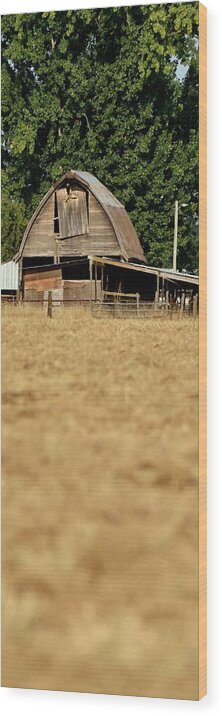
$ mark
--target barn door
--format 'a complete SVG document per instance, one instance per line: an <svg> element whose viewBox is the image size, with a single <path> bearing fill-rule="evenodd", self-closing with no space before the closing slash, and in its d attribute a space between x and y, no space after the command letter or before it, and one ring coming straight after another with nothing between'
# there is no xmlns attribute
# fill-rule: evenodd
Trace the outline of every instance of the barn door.
<svg viewBox="0 0 222 716"><path fill-rule="evenodd" d="M88 233L88 222L87 199L87 195L85 191L78 188L67 187L63 187L57 190L56 194L58 210L59 226L59 233L61 239L80 235Z"/></svg>

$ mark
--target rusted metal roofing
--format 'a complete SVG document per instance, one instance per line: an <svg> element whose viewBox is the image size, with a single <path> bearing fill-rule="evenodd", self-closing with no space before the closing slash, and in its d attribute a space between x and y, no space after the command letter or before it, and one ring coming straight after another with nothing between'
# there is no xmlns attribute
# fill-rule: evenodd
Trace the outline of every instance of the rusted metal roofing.
<svg viewBox="0 0 222 716"><path fill-rule="evenodd" d="M135 229L131 221L129 216L124 208L114 207L109 207L109 217L111 221L120 244L125 252L125 258L128 260L133 259L137 259L141 261L146 262L143 250L138 237Z"/></svg>
<svg viewBox="0 0 222 716"><path fill-rule="evenodd" d="M134 227L123 205L116 198L98 179L88 172L71 170L70 172L66 172L49 190L40 203L33 215L25 231L19 251L15 258L18 260L21 256L30 230L41 209L54 191L68 179L74 179L81 184L92 193L106 213L114 230L120 249L120 254L125 260L134 259L145 262L146 261L142 247Z"/></svg>
<svg viewBox="0 0 222 716"><path fill-rule="evenodd" d="M99 180L88 172L80 171L73 171L72 174L77 179L79 178L86 182L90 190L105 210L110 220L114 230L123 255L126 260L133 258L145 261L144 253L135 229L123 205Z"/></svg>
<svg viewBox="0 0 222 716"><path fill-rule="evenodd" d="M18 288L18 264L13 260L9 261L8 261L1 264L1 290L17 290Z"/></svg>
<svg viewBox="0 0 222 716"><path fill-rule="evenodd" d="M74 171L73 169L72 175L74 174L76 178L78 174L78 177L86 182L92 191L100 200L103 205L111 207L119 207L124 208L123 204L121 204L119 200L108 190L106 186L101 183L96 177L88 172L84 171Z"/></svg>

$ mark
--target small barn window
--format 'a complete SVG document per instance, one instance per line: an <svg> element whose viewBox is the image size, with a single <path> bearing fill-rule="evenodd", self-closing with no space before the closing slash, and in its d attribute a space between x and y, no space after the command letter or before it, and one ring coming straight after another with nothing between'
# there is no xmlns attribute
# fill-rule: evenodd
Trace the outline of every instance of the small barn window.
<svg viewBox="0 0 222 716"><path fill-rule="evenodd" d="M58 219L59 225L59 231L61 239L87 234L89 230L88 219L87 192L79 187L69 183L56 191L56 198L57 213L54 217Z"/></svg>
<svg viewBox="0 0 222 716"><path fill-rule="evenodd" d="M59 234L59 219L58 212L57 195L55 191L54 208L54 232L55 234Z"/></svg>

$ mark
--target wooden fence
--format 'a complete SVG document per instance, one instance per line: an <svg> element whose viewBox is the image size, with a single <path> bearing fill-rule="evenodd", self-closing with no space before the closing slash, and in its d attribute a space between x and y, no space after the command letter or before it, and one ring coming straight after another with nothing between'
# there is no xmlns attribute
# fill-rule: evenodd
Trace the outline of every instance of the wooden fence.
<svg viewBox="0 0 222 716"><path fill-rule="evenodd" d="M165 297L161 299L153 301L141 301L139 293L134 294L130 293L128 294L104 291L100 300L93 299L90 301L87 299L56 299L52 297L52 291L48 291L48 297L41 299L23 300L20 305L33 305L42 307L46 304L47 316L52 319L54 309L61 306L68 307L72 307L75 305L82 305L90 307L93 317L98 318L108 317L119 318L154 318L158 319L165 318L171 320L175 318L179 319L185 316L191 316L195 318L198 314L198 294L188 298L183 291L180 303L168 300L167 291ZM11 303L17 306L20 302L17 296L4 296L2 299L3 303Z"/></svg>

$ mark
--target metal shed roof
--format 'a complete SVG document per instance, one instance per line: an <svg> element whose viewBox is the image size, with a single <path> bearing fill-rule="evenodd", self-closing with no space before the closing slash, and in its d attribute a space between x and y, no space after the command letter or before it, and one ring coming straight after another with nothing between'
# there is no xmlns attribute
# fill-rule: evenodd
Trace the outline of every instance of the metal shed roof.
<svg viewBox="0 0 222 716"><path fill-rule="evenodd" d="M96 263L130 271L155 275L168 280L169 282L176 283L178 282L186 284L199 285L199 276L187 273L176 272L170 269L165 269L149 266L145 264L121 261L116 259L111 259L108 257L104 257L92 255L91 256L79 258L61 262L57 264L50 264L23 268L23 273L35 273L37 270L42 273L49 271L55 271L59 268L64 268L68 266L72 266L87 263L91 259L94 264Z"/></svg>
<svg viewBox="0 0 222 716"><path fill-rule="evenodd" d="M102 257L92 256L93 263L100 263L104 264L111 265L122 268L155 275L168 280L170 282L174 283L178 282L194 284L195 285L199 285L199 276L183 272L183 273L169 269L167 269L149 266L148 264L138 264L131 262L122 262L115 259L110 259L107 257Z"/></svg>

